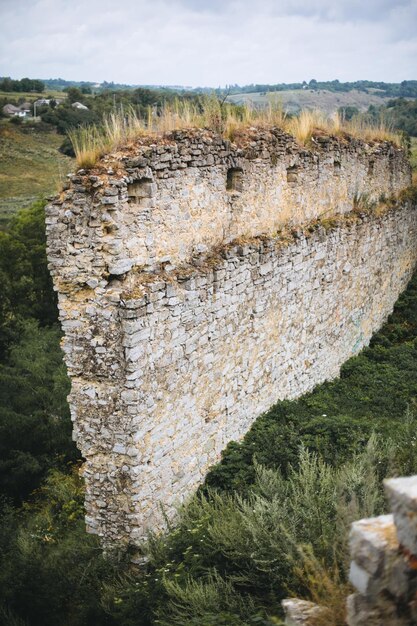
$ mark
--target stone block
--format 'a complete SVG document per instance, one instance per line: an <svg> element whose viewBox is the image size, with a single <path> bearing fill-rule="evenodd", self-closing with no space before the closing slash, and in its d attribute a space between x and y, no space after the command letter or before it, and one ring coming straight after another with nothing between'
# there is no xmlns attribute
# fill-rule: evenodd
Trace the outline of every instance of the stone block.
<svg viewBox="0 0 417 626"><path fill-rule="evenodd" d="M350 552L352 559L361 571L354 569L353 576L360 586L364 583L364 577L362 571L372 576L376 575L380 576L384 569L386 560L391 555L395 555L398 550L398 542L392 514L353 522L350 535ZM353 580L350 581L355 584Z"/></svg>
<svg viewBox="0 0 417 626"><path fill-rule="evenodd" d="M296 598L289 599L283 599L282 604L285 615L285 626L315 626L320 619L320 624L324 623L324 620L329 611L326 607L322 607L314 603Z"/></svg>
<svg viewBox="0 0 417 626"><path fill-rule="evenodd" d="M411 555L417 557L417 475L415 476L389 479L384 481L384 485L390 504L393 514L399 542L408 550Z"/></svg>

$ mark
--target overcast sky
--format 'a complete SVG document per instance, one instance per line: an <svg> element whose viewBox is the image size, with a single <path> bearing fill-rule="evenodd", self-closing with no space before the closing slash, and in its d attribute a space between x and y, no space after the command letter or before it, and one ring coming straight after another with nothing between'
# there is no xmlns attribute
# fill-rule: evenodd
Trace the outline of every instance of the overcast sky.
<svg viewBox="0 0 417 626"><path fill-rule="evenodd" d="M338 79L342 81L364 79L398 82L405 79L417 79L417 0L0 0L0 75L37 78L61 77L68 80L111 81L133 84L169 84L213 87L228 84L270 83Z"/></svg>

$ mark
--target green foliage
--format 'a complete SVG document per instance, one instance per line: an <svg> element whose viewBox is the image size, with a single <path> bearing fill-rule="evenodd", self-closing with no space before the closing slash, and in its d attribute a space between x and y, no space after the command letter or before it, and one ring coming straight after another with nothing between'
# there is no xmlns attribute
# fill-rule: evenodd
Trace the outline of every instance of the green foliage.
<svg viewBox="0 0 417 626"><path fill-rule="evenodd" d="M386 108L386 119L391 122L394 127L399 129L412 136L417 137L417 100L407 100L403 98L397 98L399 99L389 101Z"/></svg>
<svg viewBox="0 0 417 626"><path fill-rule="evenodd" d="M359 110L356 106L352 106L346 105L348 106L339 107L338 112L340 114L341 118L347 121L353 120L352 119L352 118L359 114Z"/></svg>
<svg viewBox="0 0 417 626"><path fill-rule="evenodd" d="M149 106L153 108L155 112L161 112L164 105L173 104L178 96L175 92L169 92L162 90L140 88L133 90L124 90L116 92L105 91L92 97L86 96L78 87L70 87L66 89L68 96L67 100L55 108L46 106L39 110L43 122L55 126L59 134L64 134L75 128L93 125L101 125L103 121L103 116L116 113L124 114L130 111L143 118L147 118ZM76 100L88 106L88 110L81 110L73 109L71 105ZM180 101L189 101L200 102L200 97L184 94Z"/></svg>
<svg viewBox="0 0 417 626"><path fill-rule="evenodd" d="M45 84L41 81L36 79L23 78L20 80L14 80L8 77L0 79L0 91L7 92L34 92L39 93L43 92L45 88Z"/></svg>
<svg viewBox="0 0 417 626"><path fill-rule="evenodd" d="M68 100L71 104L78 101L83 103L85 104L82 90L80 88L76 87L69 87L62 90L67 93L67 98Z"/></svg>
<svg viewBox="0 0 417 626"><path fill-rule="evenodd" d="M292 90L310 89L315 91L324 90L337 93L355 90L367 93L375 92L379 95L393 98L400 97L409 97L413 98L417 97L417 80L402 81L401 83L386 83L382 81L374 81L362 80L350 82L340 82L339 80L325 81L318 81L312 78L307 84L305 81L297 83L261 84L253 84L241 86L236 84L227 86L226 88L217 90L219 95L226 92L231 94L261 92L278 92Z"/></svg>
<svg viewBox="0 0 417 626"><path fill-rule="evenodd" d="M6 356L9 344L18 338L22 321L29 319L35 319L42 325L48 325L57 321L57 313L56 296L53 291L51 278L48 271L45 246L44 201L38 201L28 209L23 210L11 221L8 231L0 231L0 281L2 285L2 295L0 307L0 359Z"/></svg>
<svg viewBox="0 0 417 626"><path fill-rule="evenodd" d="M405 136L405 140L407 143L407 136L417 137L417 99L409 100L401 97L389 101L386 105L377 106L375 105L370 105L366 113L358 113L353 117L358 117L366 123L380 123L381 119L389 127L403 132Z"/></svg>
<svg viewBox="0 0 417 626"><path fill-rule="evenodd" d="M40 481L51 467L65 467L66 463L77 458L77 454L74 445L71 441L71 424L66 397L69 391L69 384L59 345L60 331L57 326L41 328L32 320L22 322L20 340L11 347L7 363L0 365L0 492L18 502L24 499L39 485Z"/></svg>
<svg viewBox="0 0 417 626"><path fill-rule="evenodd" d="M0 554L2 558L2 567L0 571L0 604L4 616L13 616L15 623L33 626L83 626L90 624L101 626L114 624L100 604L100 588L105 581L123 572L124 564L123 555L109 559L103 554L97 538L85 533L83 501L84 492L82 483L75 470L70 476L53 471L33 502L25 506L21 513L4 508L0 526Z"/></svg>
<svg viewBox="0 0 417 626"><path fill-rule="evenodd" d="M2 285L2 296L0 308L0 493L18 503L27 497L33 489L37 488L49 469L64 466L77 458L76 448L71 441L71 424L66 397L69 391L69 384L60 349L60 330L57 323L56 301L47 267L45 247L44 202L37 202L30 208L22 211L13 219L7 232L0 231L0 274Z"/></svg>
<svg viewBox="0 0 417 626"><path fill-rule="evenodd" d="M336 468L324 462L320 456L303 448L299 449L296 467L290 467L286 476L279 470L266 468L255 464L255 476L251 491L244 495L212 492L196 495L180 510L177 524L166 536L151 536L148 546L148 584L160 586L154 607L160 624L184 624L197 617L201 619L214 611L240 616L241 624L250 616L263 618L280 614L280 600L289 593L309 597L318 591L307 586L312 565L330 578L338 572L337 585L346 584L349 563L347 538L350 525L355 519L380 514L384 507L381 478L389 471L398 447L392 440L388 445L373 435L364 449ZM417 453L413 448L413 467L417 466ZM331 606L331 598L322 597L322 602ZM405 469L400 460L398 467ZM123 602L128 602L128 593Z"/></svg>
<svg viewBox="0 0 417 626"><path fill-rule="evenodd" d="M76 109L72 108L70 101L54 108L46 107L40 111L40 115L43 122L55 126L58 133L64 135L71 129L79 126L92 124L100 122L100 118L95 112L90 110Z"/></svg>
<svg viewBox="0 0 417 626"><path fill-rule="evenodd" d="M75 156L74 147L73 149L72 143L68 136L66 136L58 150L63 154L70 157L74 158Z"/></svg>

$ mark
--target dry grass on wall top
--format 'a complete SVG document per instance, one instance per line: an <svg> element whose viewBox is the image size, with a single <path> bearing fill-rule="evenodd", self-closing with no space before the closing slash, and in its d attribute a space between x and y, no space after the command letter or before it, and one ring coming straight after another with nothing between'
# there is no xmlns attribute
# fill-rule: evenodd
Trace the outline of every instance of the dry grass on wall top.
<svg viewBox="0 0 417 626"><path fill-rule="evenodd" d="M303 145L308 145L315 131L339 136L348 135L368 141L390 141L401 146L401 137L386 126L383 121L376 125L367 125L362 120L344 121L338 113L328 118L320 111L303 110L297 117L288 117L281 106L271 104L263 109L255 109L248 106L237 107L228 103L221 103L214 97L208 97L197 103L178 99L172 104L166 104L158 115L150 106L146 120L142 118L132 109L123 113L112 113L104 118L101 126L82 127L69 132L79 166L87 169L93 167L100 157L145 136L159 136L174 130L191 128L208 128L233 141L239 132L249 127L277 127L292 135Z"/></svg>

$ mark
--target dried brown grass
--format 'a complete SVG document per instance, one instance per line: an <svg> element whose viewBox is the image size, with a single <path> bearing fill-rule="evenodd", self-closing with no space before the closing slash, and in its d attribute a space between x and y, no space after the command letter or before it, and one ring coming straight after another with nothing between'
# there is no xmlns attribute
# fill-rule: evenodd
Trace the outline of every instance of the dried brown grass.
<svg viewBox="0 0 417 626"><path fill-rule="evenodd" d="M382 122L372 126L360 120L346 122L337 114L329 118L319 111L304 110L296 117L289 118L279 103L271 103L266 108L256 109L250 106L237 107L229 103L221 103L215 96L203 98L200 102L177 99L172 104L166 104L159 112L149 107L146 119L141 119L133 109L123 113L112 113L105 117L101 127L91 126L70 131L69 135L80 167L91 168L101 156L146 135L160 135L177 129L208 128L233 141L237 135L250 127L278 127L292 135L303 145L308 145L316 132L337 135L348 134L364 140L389 141L399 144L401 139Z"/></svg>
<svg viewBox="0 0 417 626"><path fill-rule="evenodd" d="M350 584L344 581L337 566L336 561L332 567L327 566L318 559L314 554L310 546L298 547L298 552L300 560L299 565L294 568L294 574L299 580L300 585L306 589L310 600L324 609L314 620L314 626L345 626L346 622L346 598L352 591Z"/></svg>

